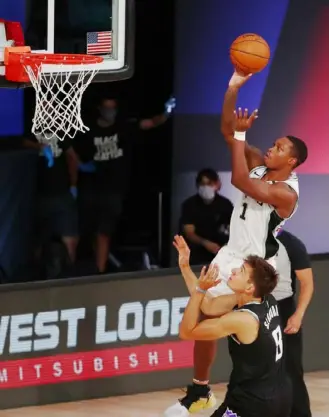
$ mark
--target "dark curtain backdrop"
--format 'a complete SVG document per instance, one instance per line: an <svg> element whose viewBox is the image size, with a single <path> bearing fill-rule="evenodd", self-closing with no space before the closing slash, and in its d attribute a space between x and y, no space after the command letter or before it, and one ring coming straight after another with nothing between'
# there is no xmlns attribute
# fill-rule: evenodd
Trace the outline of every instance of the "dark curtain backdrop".
<svg viewBox="0 0 329 417"><path fill-rule="evenodd" d="M28 257L31 252L31 235L33 223L36 170L36 163L37 157L35 153L28 151L9 151L4 153L0 153L0 258L0 271L3 275L3 281L11 281L15 276L17 279L24 279L22 268L26 264Z"/></svg>

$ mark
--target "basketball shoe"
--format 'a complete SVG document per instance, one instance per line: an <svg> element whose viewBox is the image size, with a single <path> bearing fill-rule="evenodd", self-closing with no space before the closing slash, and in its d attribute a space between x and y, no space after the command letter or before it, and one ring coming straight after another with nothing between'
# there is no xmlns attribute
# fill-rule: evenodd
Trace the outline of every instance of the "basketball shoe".
<svg viewBox="0 0 329 417"><path fill-rule="evenodd" d="M198 413L204 410L212 408L216 405L216 399L209 386L210 385L200 385L195 383L187 387L186 395L175 404L167 409L164 413L164 417L184 417L190 414Z"/></svg>

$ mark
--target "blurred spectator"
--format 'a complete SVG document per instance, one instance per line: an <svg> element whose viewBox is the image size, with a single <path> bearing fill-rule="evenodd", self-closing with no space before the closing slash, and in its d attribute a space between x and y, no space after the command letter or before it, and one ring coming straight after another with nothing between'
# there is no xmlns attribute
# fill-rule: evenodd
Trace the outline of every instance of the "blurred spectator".
<svg viewBox="0 0 329 417"><path fill-rule="evenodd" d="M232 203L226 198L218 194L221 187L221 182L217 173L212 169L207 168L200 171L196 178L197 193L183 202L180 221L183 229L183 233L191 249L191 264L201 264L210 262L221 247L228 242L230 221L233 209Z"/></svg>
<svg viewBox="0 0 329 417"><path fill-rule="evenodd" d="M150 119L136 120L138 119L128 120L118 118L118 110L116 100L109 98L103 98L100 102L98 107L99 115L87 134L78 137L75 141L75 148L81 161L80 167L81 175L79 175L79 195L82 232L86 234L96 234L96 264L98 272L102 274L106 271L110 248L110 240L113 236L122 210L123 202L130 177L130 170L134 143L138 136L138 129L147 130L158 126L165 122L175 105L174 99L170 99L165 105L165 112Z"/></svg>
<svg viewBox="0 0 329 417"><path fill-rule="evenodd" d="M61 141L55 136L46 137L38 133L36 137L25 139L23 143L25 147L31 148L39 151L39 162L37 178L37 208L36 213L37 219L37 253L40 257L42 247L54 237L60 238L65 246L70 261L74 264L78 239L78 220L76 203L77 191L77 187L78 163L76 155L69 140Z"/></svg>

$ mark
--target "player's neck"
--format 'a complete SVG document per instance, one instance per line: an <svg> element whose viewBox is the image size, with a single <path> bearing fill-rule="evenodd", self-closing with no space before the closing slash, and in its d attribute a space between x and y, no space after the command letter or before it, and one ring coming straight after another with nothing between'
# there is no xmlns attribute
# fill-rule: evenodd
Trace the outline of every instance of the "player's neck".
<svg viewBox="0 0 329 417"><path fill-rule="evenodd" d="M291 170L289 169L277 170L273 170L269 169L266 171L265 178L268 181L282 181L287 180L290 176L291 174Z"/></svg>
<svg viewBox="0 0 329 417"><path fill-rule="evenodd" d="M261 303L262 301L262 299L258 297L254 297L253 295L241 294L238 297L238 307L241 307L249 303L253 303L251 302L257 303Z"/></svg>

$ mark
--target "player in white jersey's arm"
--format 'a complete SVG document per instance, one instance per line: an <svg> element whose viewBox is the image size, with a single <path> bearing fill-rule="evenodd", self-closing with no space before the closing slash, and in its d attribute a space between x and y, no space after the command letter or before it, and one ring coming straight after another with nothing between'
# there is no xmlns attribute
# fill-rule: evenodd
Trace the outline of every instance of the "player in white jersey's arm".
<svg viewBox="0 0 329 417"><path fill-rule="evenodd" d="M231 291L226 284L231 275L232 269L240 267L247 256L252 255L257 255L266 259L272 264L279 247L275 236L283 223L293 215L297 208L299 192L298 179L293 170L307 159L307 145L300 139L293 136L287 136L277 139L271 148L263 156L260 150L250 146L246 140L246 134L258 116L257 110L250 114L245 110L239 109L235 111L239 89L247 82L250 77L234 72L225 95L221 118L221 131L231 151L232 159L232 184L242 192L241 198L236 202L230 224L230 236L228 244L220 250L213 260L218 266L221 283L210 290L204 300L203 311L205 315L211 315L216 311L224 311L234 306L234 296L230 296ZM165 411L165 417L185 416L212 407L217 403L209 387L210 370L217 350L216 341L196 341L194 345L194 373L193 384L188 386L186 396ZM188 264L179 264L189 289L195 284L196 278ZM217 298L222 295L226 297Z"/></svg>

